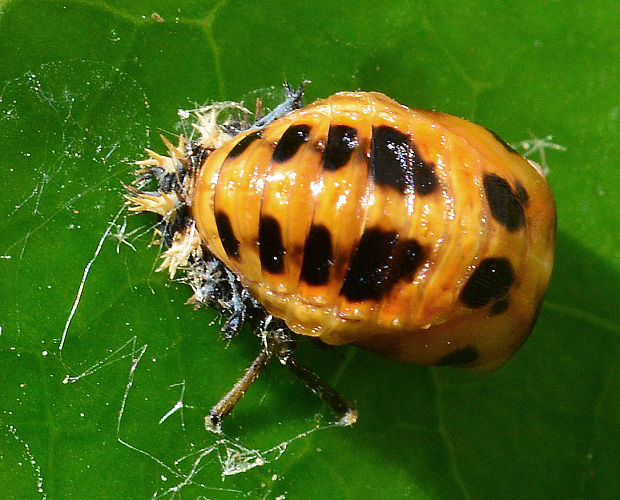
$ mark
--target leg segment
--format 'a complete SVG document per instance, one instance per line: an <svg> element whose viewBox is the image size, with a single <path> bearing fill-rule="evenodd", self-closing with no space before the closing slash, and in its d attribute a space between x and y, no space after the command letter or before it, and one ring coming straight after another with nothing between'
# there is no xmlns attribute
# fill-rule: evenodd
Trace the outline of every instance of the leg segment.
<svg viewBox="0 0 620 500"><path fill-rule="evenodd" d="M222 420L230 413L252 384L275 357L296 376L302 380L311 391L329 404L336 413L342 415L340 423L344 425L351 425L356 422L357 412L338 392L325 382L315 373L306 367L297 363L294 354L295 345L294 334L284 326L270 326L271 318L265 321L267 327L263 334L264 343L258 355L244 374L234 385L231 389L210 411L204 420L207 429L219 432Z"/></svg>
<svg viewBox="0 0 620 500"><path fill-rule="evenodd" d="M295 90L291 88L288 82L285 82L286 96L285 100L266 115L257 119L253 125L247 130L251 130L265 127L275 120L288 114L297 109L302 108L302 100L305 84L310 82L305 81Z"/></svg>
<svg viewBox="0 0 620 500"><path fill-rule="evenodd" d="M320 378L317 374L306 367L297 363L292 353L283 364L297 377L302 380L311 391L330 405L335 412L342 415L340 423L344 425L351 425L355 423L357 419L357 409L353 408L342 395Z"/></svg>
<svg viewBox="0 0 620 500"><path fill-rule="evenodd" d="M267 347L263 347L255 359L245 373L234 385L224 397L213 407L205 418L205 425L208 430L213 430L220 433L221 422L232 410L252 384L258 377L272 360L274 353L269 351Z"/></svg>

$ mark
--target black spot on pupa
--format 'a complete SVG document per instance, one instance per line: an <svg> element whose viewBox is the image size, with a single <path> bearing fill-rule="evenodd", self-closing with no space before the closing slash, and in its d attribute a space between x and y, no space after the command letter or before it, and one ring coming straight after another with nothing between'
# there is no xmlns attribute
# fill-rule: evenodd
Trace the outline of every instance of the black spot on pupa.
<svg viewBox="0 0 620 500"><path fill-rule="evenodd" d="M479 358L479 354L476 348L472 346L468 346L456 350L446 355L439 360L436 364L441 366L458 365L468 364L475 362Z"/></svg>
<svg viewBox="0 0 620 500"><path fill-rule="evenodd" d="M485 127L485 128L502 146L508 151L512 153L519 154L513 147L501 138L501 137L491 130Z"/></svg>
<svg viewBox="0 0 620 500"><path fill-rule="evenodd" d="M259 222L259 233L258 237L259 255L262 268L267 271L274 274L282 273L284 269L284 256L286 252L283 246L282 235L280 225L276 219L270 216L261 216Z"/></svg>
<svg viewBox="0 0 620 500"><path fill-rule="evenodd" d="M371 171L377 184L392 187L403 193L410 189L419 194L427 195L433 192L438 186L438 180L434 171L433 165L425 162L421 159L408 135L388 126L373 127L372 136L370 166Z"/></svg>
<svg viewBox="0 0 620 500"><path fill-rule="evenodd" d="M527 206L527 205L529 201L529 195L527 191L523 185L518 181L516 183L516 194L519 200L522 204L523 206Z"/></svg>
<svg viewBox="0 0 620 500"><path fill-rule="evenodd" d="M411 239L404 241L399 241L396 250L396 258L393 271L394 277L397 279L403 279L407 281L412 281L416 272L425 261L427 252L416 239Z"/></svg>
<svg viewBox="0 0 620 500"><path fill-rule="evenodd" d="M309 125L302 124L291 126L284 132L275 149L272 157L273 161L281 163L287 161L293 157L302 145L308 141L311 128Z"/></svg>
<svg viewBox="0 0 620 500"><path fill-rule="evenodd" d="M233 159L241 155L253 142L262 137L262 130L258 130L254 132L247 135L240 140L231 150L228 154L227 159Z"/></svg>
<svg viewBox="0 0 620 500"><path fill-rule="evenodd" d="M343 125L330 125L326 147L323 153L323 167L325 170L334 171L347 164L355 148L359 145L357 138L357 132L355 128Z"/></svg>
<svg viewBox="0 0 620 500"><path fill-rule="evenodd" d="M221 243L228 257L238 259L239 257L239 247L240 243L235 236L230 220L227 214L221 211L217 211L215 214L216 225Z"/></svg>
<svg viewBox="0 0 620 500"><path fill-rule="evenodd" d="M502 313L507 310L509 304L507 298L503 298L498 300L492 305L490 312L490 315L493 316L498 315Z"/></svg>
<svg viewBox="0 0 620 500"><path fill-rule="evenodd" d="M333 264L333 253L331 235L328 229L323 225L312 225L306 240L302 265L300 279L305 282L312 285L323 285L328 282L330 266Z"/></svg>
<svg viewBox="0 0 620 500"><path fill-rule="evenodd" d="M364 232L353 255L341 289L339 293L353 303L370 299L379 300L386 289L386 285L391 278L390 273L390 264L392 260L392 252L398 239L398 234L394 232L387 232L377 228L371 228Z"/></svg>
<svg viewBox="0 0 620 500"><path fill-rule="evenodd" d="M425 195L431 194L435 190L438 185L438 181L436 175L432 166L428 164L424 163L419 160L421 164L414 171L414 188L415 192Z"/></svg>
<svg viewBox="0 0 620 500"><path fill-rule="evenodd" d="M495 299L503 298L507 293L514 280L514 275L512 266L506 258L487 258L480 263L461 291L460 295L460 299L468 308L480 308L485 306Z"/></svg>
<svg viewBox="0 0 620 500"><path fill-rule="evenodd" d="M508 182L503 178L494 174L484 174L483 183L491 213L496 220L510 231L514 231L524 226L525 222L524 210L520 200L516 194L512 190Z"/></svg>

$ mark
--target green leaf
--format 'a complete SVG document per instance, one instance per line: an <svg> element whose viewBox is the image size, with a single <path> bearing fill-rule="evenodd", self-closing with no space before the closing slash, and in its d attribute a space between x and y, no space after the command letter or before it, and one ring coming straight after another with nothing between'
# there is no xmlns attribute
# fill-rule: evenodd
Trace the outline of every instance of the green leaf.
<svg viewBox="0 0 620 500"><path fill-rule="evenodd" d="M68 2L0 1L0 169L3 185L0 209L0 480L4 498L232 498L619 498L620 417L618 291L620 287L618 140L619 4L615 2L516 2L326 1L136 1L72 0ZM308 101L345 89L379 90L407 105L442 110L486 125L546 167L560 215L555 270L539 322L529 341L505 367L490 376L394 363L352 347L321 351L302 340L299 357L358 405L360 418L353 428L332 427L330 410L278 365L268 369L224 425L226 437L205 432L202 417L243 371L258 350L257 338L248 329L228 345L219 338L214 312L186 307L189 288L156 272L158 246L148 247L155 218L121 212L123 189L145 147L163 151L158 135L179 134L177 110L213 100L253 100L259 94L277 102L284 78L295 84L309 78ZM539 147L547 135L564 148ZM248 470L222 478L222 470L233 473L235 467Z"/></svg>

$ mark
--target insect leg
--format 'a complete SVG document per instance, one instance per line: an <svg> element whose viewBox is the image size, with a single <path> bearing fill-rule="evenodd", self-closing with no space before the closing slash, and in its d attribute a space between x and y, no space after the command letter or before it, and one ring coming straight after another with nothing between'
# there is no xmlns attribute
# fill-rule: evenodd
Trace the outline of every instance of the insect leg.
<svg viewBox="0 0 620 500"><path fill-rule="evenodd" d="M351 425L355 423L357 419L357 409L353 407L341 394L320 378L317 374L306 367L298 363L293 356L289 356L285 362L285 366L297 377L302 380L311 391L330 405L335 412L341 415L340 423L344 425Z"/></svg>
<svg viewBox="0 0 620 500"><path fill-rule="evenodd" d="M244 374L234 385L224 397L213 407L205 418L205 425L208 430L220 431L222 421L233 409L249 388L271 361L275 353L267 346L263 346L258 355Z"/></svg>
<svg viewBox="0 0 620 500"><path fill-rule="evenodd" d="M350 425L354 424L357 418L357 409L352 406L341 394L328 384L317 374L305 366L298 363L294 355L295 343L293 339L289 337L283 345L283 348L278 355L280 362L288 368L292 374L301 379L312 392L327 403L338 414L342 415L340 423L344 425Z"/></svg>
<svg viewBox="0 0 620 500"><path fill-rule="evenodd" d="M310 81L305 81L294 91L290 86L288 82L285 82L286 96L284 101L278 105L268 114L257 119L253 125L247 130L251 130L265 127L277 119L282 117L302 107L302 99L305 86Z"/></svg>
<svg viewBox="0 0 620 500"><path fill-rule="evenodd" d="M337 391L324 381L314 372L297 362L294 355L295 345L294 334L279 321L269 316L264 321L262 330L263 345L258 355L244 374L234 385L226 395L213 407L205 418L205 425L207 429L219 432L223 420L234 408L252 384L275 357L290 370L292 374L301 379L312 392L329 404L334 411L342 416L340 423L344 425L352 425L357 420L357 410L350 405Z"/></svg>
<svg viewBox="0 0 620 500"><path fill-rule="evenodd" d="M287 329L280 326L279 322L268 315L263 321L261 332L263 343L261 350L244 374L218 403L213 407L205 418L205 425L208 430L220 431L222 421L234 408L245 393L273 359L275 357L281 358L282 352L291 350L292 338Z"/></svg>

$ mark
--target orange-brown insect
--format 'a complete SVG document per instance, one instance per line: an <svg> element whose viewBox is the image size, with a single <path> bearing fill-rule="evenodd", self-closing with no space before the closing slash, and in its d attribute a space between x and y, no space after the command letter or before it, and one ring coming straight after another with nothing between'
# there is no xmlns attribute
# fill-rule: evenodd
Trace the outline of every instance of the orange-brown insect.
<svg viewBox="0 0 620 500"><path fill-rule="evenodd" d="M542 172L487 129L450 115L405 107L379 93L343 92L303 108L272 115L214 148L199 146L175 153L184 173L192 170L190 196L186 201L203 244L269 314L282 319L293 333L312 336L334 345L351 343L401 360L430 365L452 365L489 371L502 365L526 339L533 326L552 267L556 218L553 198ZM289 92L289 104L299 101L300 93Z"/></svg>

